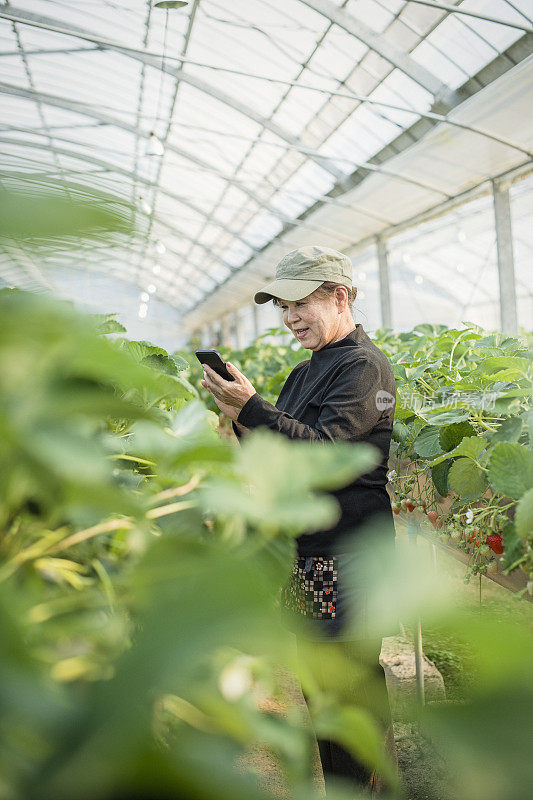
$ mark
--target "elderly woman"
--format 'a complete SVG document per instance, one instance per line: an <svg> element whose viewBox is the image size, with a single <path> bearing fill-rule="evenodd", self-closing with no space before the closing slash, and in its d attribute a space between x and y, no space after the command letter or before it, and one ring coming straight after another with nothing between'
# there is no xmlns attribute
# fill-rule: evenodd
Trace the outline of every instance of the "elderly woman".
<svg viewBox="0 0 533 800"><path fill-rule="evenodd" d="M203 384L212 394L220 410L233 420L237 435L248 429L265 426L290 438L321 442L333 441L368 442L380 449L383 458L378 466L346 487L333 493L340 506L340 519L331 529L302 534L297 540L298 555L291 580L284 593L285 607L307 618L306 638L313 640L313 666L318 672L330 648L340 642L344 653L354 664L353 675L361 675L360 664L371 664L378 679L365 686L346 675L345 699L370 707L386 729L390 721L384 675L379 663L381 640L375 637L354 642L344 624L360 598L342 584L343 575L354 556L349 544L363 524L378 514L393 534L394 529L386 475L395 404L395 380L390 362L353 318L351 307L357 293L352 284L352 263L346 255L328 248L309 246L289 252L277 265L275 281L255 295L255 302L261 304L271 300L281 308L284 323L304 347L312 352L311 358L299 364L289 375L274 406L258 395L250 381L228 361L227 367L235 380L227 382L205 365ZM327 789L332 778L341 777L357 786L375 786L374 777L342 747L331 741L319 739L319 748ZM320 677L327 684L327 673Z"/></svg>

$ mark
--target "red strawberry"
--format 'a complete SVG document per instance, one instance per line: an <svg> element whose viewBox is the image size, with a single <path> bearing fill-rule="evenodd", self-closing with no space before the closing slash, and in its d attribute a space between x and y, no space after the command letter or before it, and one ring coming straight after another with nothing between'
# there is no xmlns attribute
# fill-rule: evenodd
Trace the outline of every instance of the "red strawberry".
<svg viewBox="0 0 533 800"><path fill-rule="evenodd" d="M477 526L476 529L475 527L470 535L469 534L468 540L476 546L476 547L479 546L482 542L479 536L480 530Z"/></svg>
<svg viewBox="0 0 533 800"><path fill-rule="evenodd" d="M397 515L399 514L401 509L401 505L398 503L393 503L392 506L392 510L395 515Z"/></svg>
<svg viewBox="0 0 533 800"><path fill-rule="evenodd" d="M432 523L434 526L437 521L438 517L438 515L436 511L431 511L427 513L428 520L429 519Z"/></svg>
<svg viewBox="0 0 533 800"><path fill-rule="evenodd" d="M491 549L495 554L499 555L503 553L504 549L501 535L497 533L490 535L486 537L486 543Z"/></svg>
<svg viewBox="0 0 533 800"><path fill-rule="evenodd" d="M411 512L415 509L415 505L411 499L407 499L406 502L406 509L410 512Z"/></svg>

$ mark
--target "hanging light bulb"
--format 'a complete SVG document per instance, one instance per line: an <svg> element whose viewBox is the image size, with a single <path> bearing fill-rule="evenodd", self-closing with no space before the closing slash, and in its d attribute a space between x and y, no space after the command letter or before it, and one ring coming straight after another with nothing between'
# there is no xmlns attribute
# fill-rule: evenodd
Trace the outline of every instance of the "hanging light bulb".
<svg viewBox="0 0 533 800"><path fill-rule="evenodd" d="M157 264L154 264L152 269L153 273L157 275L160 274L161 269L160 265L156 263Z"/></svg>
<svg viewBox="0 0 533 800"><path fill-rule="evenodd" d="M148 307L146 303L141 303L139 307L138 316L142 319L146 317L147 313Z"/></svg>
<svg viewBox="0 0 533 800"><path fill-rule="evenodd" d="M156 291L156 287L154 284L150 284L147 288L147 291L151 294L155 293Z"/></svg>
<svg viewBox="0 0 533 800"><path fill-rule="evenodd" d="M164 146L155 134L155 132L151 130L149 137L145 150L145 155L150 156L160 156L164 155Z"/></svg>
<svg viewBox="0 0 533 800"><path fill-rule="evenodd" d="M140 296L140 298L143 303L147 303L149 301L150 297L148 293L146 292L142 292Z"/></svg>
<svg viewBox="0 0 533 800"><path fill-rule="evenodd" d="M159 241L158 240L155 244L155 249L157 253L161 255L165 253L166 251L166 247L163 242Z"/></svg>

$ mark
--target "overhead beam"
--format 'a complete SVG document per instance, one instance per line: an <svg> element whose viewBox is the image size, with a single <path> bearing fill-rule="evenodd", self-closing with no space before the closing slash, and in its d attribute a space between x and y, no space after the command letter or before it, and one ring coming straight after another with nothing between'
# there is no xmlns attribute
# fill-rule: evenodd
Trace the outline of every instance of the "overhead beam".
<svg viewBox="0 0 533 800"><path fill-rule="evenodd" d="M134 173L113 163L95 157L85 153L80 153L63 148L54 148L57 154L81 160L94 166L98 166L107 171L111 171L132 178ZM226 262L207 246L197 241L178 228L163 221L160 217L156 216L156 222L165 227L175 235L177 234L181 237L201 248L208 256L232 272L233 267ZM49 147L43 143L29 142L21 142L16 139L0 135L0 142L49 151ZM200 213L206 213L200 211L188 201L180 196L169 191L161 189L161 193ZM134 178L140 183L151 187L153 182L137 174ZM234 237L239 238L235 233L221 224L222 223L212 223ZM14 173L14 177L29 179L28 175L23 173ZM12 173L6 172L4 177L10 177ZM76 188L74 184L69 184L72 188ZM79 186L86 190L87 186Z"/></svg>
<svg viewBox="0 0 533 800"><path fill-rule="evenodd" d="M291 145L304 146L299 138L290 133L282 127L232 96L218 89L199 77L167 63L163 63L163 58L101 37L79 26L71 25L50 17L9 6L0 8L0 18L4 18L16 23L42 28L60 34L81 38L96 44L105 49L118 52L168 74L217 100L253 121ZM338 180L345 174L333 165L328 158L314 154L309 157Z"/></svg>
<svg viewBox="0 0 533 800"><path fill-rule="evenodd" d="M42 103L84 115L97 120L102 123L119 127L131 133L136 133L136 127L116 118L101 112L95 107L58 97L39 93L39 98ZM244 193L261 206L266 207L251 191L237 180L226 176L206 162L178 148L167 144L167 148L186 160L189 159L205 170L213 173L236 186ZM110 162L75 153L55 147L54 150L67 156L73 156L100 166L105 164L108 169L131 177L140 182L153 187L153 182L143 178ZM0 82L0 95L2 92L27 99L35 99L36 95L33 91ZM177 200L202 216L206 216L206 212L181 196L160 187L160 193ZM220 228L255 251L254 247L237 233L219 221L212 221L213 225ZM24 147L44 147L44 145L18 140L9 140L4 138L4 141ZM140 135L148 139L151 132L145 131L139 131ZM277 210L272 209L271 214L283 218Z"/></svg>
<svg viewBox="0 0 533 800"><path fill-rule="evenodd" d="M126 257L113 252L113 262L116 262L116 266L109 267L109 260L102 260L92 257L97 251L91 250L83 251L79 259L76 263L82 267L94 272L110 274L118 277L125 282L137 287L142 291L146 291L146 285L150 283L161 283L162 279L158 276L151 273L142 273L138 275L133 275L127 267L131 267L131 261ZM73 267L71 260L67 264L63 264L60 256L54 255L53 260L48 267L52 269L59 268L66 268L79 271L79 266ZM165 289L165 298L160 298L174 306L178 311L179 292L174 289L170 294L166 294L166 286ZM176 302L172 302L173 298Z"/></svg>
<svg viewBox="0 0 533 800"><path fill-rule="evenodd" d="M138 134L148 139L150 135L150 131L138 131L136 127L120 119L101 112L98 108L87 103L81 103L74 100L47 94L0 82L0 92L40 102L44 104L54 106L96 119L103 123L124 129L131 133ZM167 149L175 153L182 158L195 164L203 170L219 177L224 181L234 186L240 190L261 208L291 227L304 227L320 233L331 234L331 230L322 226L310 225L304 221L297 221L279 211L275 206L262 200L241 181L217 169L199 157L172 144L167 144ZM257 252L255 248L248 244L252 252Z"/></svg>
<svg viewBox="0 0 533 800"><path fill-rule="evenodd" d="M38 56L45 55L43 56L59 54L88 53L100 50L102 49L98 47L91 48L85 47L74 47L70 48L38 49L24 49L25 55ZM17 56L21 54L18 49L11 51L4 51L0 52L0 58Z"/></svg>
<svg viewBox="0 0 533 800"><path fill-rule="evenodd" d="M431 93L438 100L446 101L446 96L452 94L451 89L432 73L413 59L406 53L370 28L362 21L351 14L347 10L336 5L330 0L300 0L306 5L333 22L377 53L392 65L402 71L418 84Z"/></svg>
<svg viewBox="0 0 533 800"><path fill-rule="evenodd" d="M154 188L154 182L136 173L112 162L95 157L87 153L63 149L55 147L55 151L59 154L74 158L91 165L99 167L98 171L88 173L94 175L102 173L115 172L143 185ZM159 193L178 202L201 216L207 216L205 211L193 203L186 197L174 193L169 190L159 187ZM23 180L35 180L41 178L52 180L57 171L33 173L10 170L4 174L12 178L19 178ZM48 151L49 147L38 142L29 142L3 136L0 128L0 142L28 148L40 149ZM211 224L241 242L248 247L254 249L250 243L222 222L215 220ZM70 144L77 145L80 143L69 140L60 139ZM68 170L67 174L78 174L78 171ZM15 128L11 130L26 130L22 128ZM44 136L41 132L31 131ZM157 221L161 223L161 219L157 217ZM176 232L180 232L177 227Z"/></svg>
<svg viewBox="0 0 533 800"><path fill-rule="evenodd" d="M533 28L529 25L520 24L503 18L484 14L464 8L460 6L445 4L431 0L405 0L408 2L412 2L426 6L435 8L439 10L443 10L447 12L471 17L524 31L527 33L533 33Z"/></svg>
<svg viewBox="0 0 533 800"><path fill-rule="evenodd" d="M173 128L172 121L175 115L180 87L180 82L177 78L174 85L172 98L169 109L165 132L162 143L165 149ZM199 0L193 0L193 4L189 15L187 28L182 49L182 54L185 58L189 47L190 40L196 17ZM165 153L159 160L155 180L156 188L153 195L153 208L155 209L164 161L165 161ZM166 50L166 39L167 35L169 18L167 8L166 15L164 42L164 50ZM140 92L138 109L137 124L139 126L141 106L142 104L142 92ZM201 230L201 234L205 229L208 221L213 212L205 216ZM150 217L146 245L151 232L152 217ZM196 235L196 239L200 239L200 235ZM189 247L189 254L192 248L193 247ZM183 61L179 66L183 66Z"/></svg>

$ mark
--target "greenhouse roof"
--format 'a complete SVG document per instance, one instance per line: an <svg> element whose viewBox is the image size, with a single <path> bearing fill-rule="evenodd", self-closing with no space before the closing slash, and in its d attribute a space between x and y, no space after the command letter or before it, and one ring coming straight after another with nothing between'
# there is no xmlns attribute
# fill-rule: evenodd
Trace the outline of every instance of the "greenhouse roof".
<svg viewBox="0 0 533 800"><path fill-rule="evenodd" d="M317 241L347 250L509 171L531 164L533 132L525 109L533 107L531 0L466 0L458 6L423 0L193 0L179 8L160 8L145 0L97 0L81 3L52 0L21 0L0 5L2 114L0 124L2 186L58 187L67 196L97 188L131 203L135 217L135 233L103 242L85 240L75 251L79 269L106 273L153 291L180 311L192 327L247 299L271 274L278 255L304 242ZM45 249L37 266L33 252L17 249L16 257L7 245L0 267L4 276L23 269L27 283L48 286L47 270L72 260L72 245Z"/></svg>

